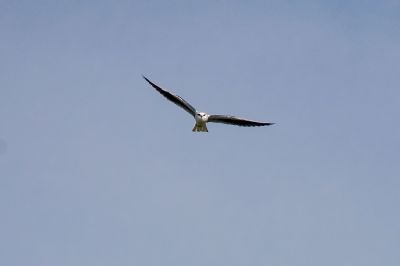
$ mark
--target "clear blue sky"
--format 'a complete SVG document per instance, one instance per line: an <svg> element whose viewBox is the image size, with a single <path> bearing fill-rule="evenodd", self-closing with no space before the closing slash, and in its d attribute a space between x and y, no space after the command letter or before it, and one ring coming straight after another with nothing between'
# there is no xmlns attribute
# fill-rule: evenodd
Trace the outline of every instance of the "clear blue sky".
<svg viewBox="0 0 400 266"><path fill-rule="evenodd" d="M400 1L390 1L54 1L2 0L0 4L0 266L85 266L89 265L202 266L206 265L343 266L396 266L400 264L400 122ZM186 113L161 97L141 78L141 74L181 95L201 111L230 114L278 123L272 127L248 128L210 124L208 134L192 133L193 119Z"/></svg>

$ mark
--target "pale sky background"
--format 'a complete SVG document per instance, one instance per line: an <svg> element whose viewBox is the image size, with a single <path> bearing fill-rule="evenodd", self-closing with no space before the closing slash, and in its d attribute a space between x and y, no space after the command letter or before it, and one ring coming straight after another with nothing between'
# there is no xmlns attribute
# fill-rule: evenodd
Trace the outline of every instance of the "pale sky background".
<svg viewBox="0 0 400 266"><path fill-rule="evenodd" d="M223 265L326 266L399 266L400 259L400 1L150 1L105 1L1 0L0 5L0 266L100 266L104 265L185 266ZM180 95L200 110L211 113L230 114L278 123L272 127L246 128L209 123L209 134L191 133L194 121L188 114L164 99L141 78L142 74Z"/></svg>

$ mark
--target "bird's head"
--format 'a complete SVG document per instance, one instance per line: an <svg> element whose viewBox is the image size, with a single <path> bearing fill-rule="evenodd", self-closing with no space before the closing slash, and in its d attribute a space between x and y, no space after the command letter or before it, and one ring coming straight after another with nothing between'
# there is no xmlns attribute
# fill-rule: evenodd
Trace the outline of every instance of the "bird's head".
<svg viewBox="0 0 400 266"><path fill-rule="evenodd" d="M207 121L208 117L208 115L206 113L202 112L196 112L196 120L199 119L197 120Z"/></svg>

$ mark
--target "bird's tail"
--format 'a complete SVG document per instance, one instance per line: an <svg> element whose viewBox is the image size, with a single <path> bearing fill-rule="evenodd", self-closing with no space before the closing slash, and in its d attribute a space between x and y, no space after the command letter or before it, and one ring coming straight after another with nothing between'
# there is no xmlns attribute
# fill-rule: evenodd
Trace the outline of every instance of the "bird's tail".
<svg viewBox="0 0 400 266"><path fill-rule="evenodd" d="M207 127L205 123L199 124L196 123L192 130L194 132L208 132L208 131Z"/></svg>

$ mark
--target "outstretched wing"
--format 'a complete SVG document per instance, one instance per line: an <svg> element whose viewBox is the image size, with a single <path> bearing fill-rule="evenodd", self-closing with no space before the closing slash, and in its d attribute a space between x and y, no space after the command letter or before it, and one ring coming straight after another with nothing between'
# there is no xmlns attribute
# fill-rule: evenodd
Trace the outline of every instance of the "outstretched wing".
<svg viewBox="0 0 400 266"><path fill-rule="evenodd" d="M196 113L196 112L195 108L179 96L171 93L163 89L152 82L147 78L144 76L142 77L161 94L169 100L177 105L182 108L194 117Z"/></svg>
<svg viewBox="0 0 400 266"><path fill-rule="evenodd" d="M227 124L241 126L247 127L262 126L267 126L275 124L273 123L265 122L261 122L244 119L238 117L226 115L210 115L208 118L208 122L222 123Z"/></svg>

